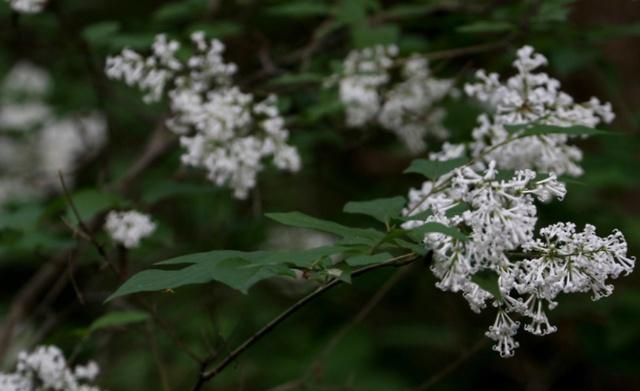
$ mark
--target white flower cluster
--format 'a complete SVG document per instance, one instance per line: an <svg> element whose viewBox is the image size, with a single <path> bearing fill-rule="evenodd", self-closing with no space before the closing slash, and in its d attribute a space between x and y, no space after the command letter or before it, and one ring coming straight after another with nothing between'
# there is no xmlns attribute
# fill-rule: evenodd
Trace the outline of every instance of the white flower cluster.
<svg viewBox="0 0 640 391"><path fill-rule="evenodd" d="M607 280L632 272L636 259L628 256L625 239L618 230L604 238L596 235L594 226L587 225L583 232L576 232L574 223L560 223L541 229L537 239L534 234L537 220L536 200L545 203L554 199L562 200L566 193L565 185L558 181L555 171L565 174L569 155L565 154L561 164L554 164L544 158L557 159L560 144L567 148L566 139L554 139L555 135L550 138L506 138L482 143L479 139L472 143L470 162L432 181L425 182L420 189L411 190L404 214L415 218L403 224L406 229L418 227L428 222L437 222L465 233L466 240L439 233L426 233L424 242L434 255L431 270L438 279L436 286L445 291L460 292L475 312L481 312L490 301L498 310L496 321L485 334L496 341L494 348L503 357L511 356L518 345L514 338L521 324L512 318L513 313L530 321L523 329L537 335L545 335L557 329L549 323L546 312L557 305L555 299L558 294L592 291L594 300L607 296L614 290ZM506 102L519 102L517 91L543 99L545 92L520 90L525 79L528 86L537 85L532 80L549 80L546 75L539 77L526 73L545 61L543 57L532 54L532 49L525 47L519 51L518 68L522 73L505 86L487 87L473 86L471 91L498 108L490 128L497 129L506 124L538 123L544 120L559 126L575 125L595 126L599 120L595 113L610 120L610 108L595 110L576 105L550 106L530 104L535 112L546 112L541 116L531 116L509 106ZM465 156L466 145L445 144L441 152L430 155L432 160L446 160ZM568 96L557 94L554 99L570 101ZM521 148L523 155L530 154L514 162ZM497 80L497 75L486 79ZM501 173L496 168L508 169ZM507 170L515 167L513 174ZM551 173L542 175L535 171ZM530 149L524 146L528 140Z"/></svg>
<svg viewBox="0 0 640 391"><path fill-rule="evenodd" d="M29 63L22 62L15 65L5 77L0 87L0 205L12 198L28 196L36 196L51 190L60 190L60 182L58 173L62 172L69 183L73 181L75 171L82 162L98 153L106 142L106 122L100 113L77 114L64 117L56 117L45 99L51 85L50 77L47 72Z"/></svg>
<svg viewBox="0 0 640 391"><path fill-rule="evenodd" d="M27 13L29 14L38 13L42 11L47 1L48 0L7 0L11 8L15 11L21 13Z"/></svg>
<svg viewBox="0 0 640 391"><path fill-rule="evenodd" d="M346 111L346 122L349 127L361 127L377 121L379 125L395 134L413 154L426 150L425 137L430 136L443 139L449 135L442 123L446 114L445 110L437 105L452 92L453 80L439 79L434 77L425 58L416 55L403 59L398 58L398 49L395 45L378 46L350 52L344 61L342 73L332 76L327 85L339 84L339 94Z"/></svg>
<svg viewBox="0 0 640 391"><path fill-rule="evenodd" d="M183 164L206 169L210 180L220 186L226 184L233 188L236 198L246 198L250 190L255 186L257 174L264 169L264 161L270 157L278 169L295 172L300 169L301 164L297 149L287 144L289 133L276 105L276 96L270 96L262 101L256 101L253 95L240 91L231 81L237 67L233 64L225 63L223 57L224 45L218 40L207 41L202 32L196 32L191 36L194 54L186 61L179 60L176 56L181 44L161 34L157 36L150 55L146 57L128 49L123 50L121 54L107 59L106 72L110 78L121 80L146 92L145 102L159 101L166 93L173 113L166 123L169 129L179 135L184 151L182 158Z"/></svg>
<svg viewBox="0 0 640 391"><path fill-rule="evenodd" d="M101 389L91 384L100 372L96 362L90 362L85 365L79 365L74 368L69 366L61 350L54 346L40 346L31 353L23 352L19 354L15 372L9 373L0 373L0 390L5 391L100 391Z"/></svg>
<svg viewBox="0 0 640 391"><path fill-rule="evenodd" d="M152 234L156 228L156 224L151 220L150 216L134 210L123 212L112 211L106 216L105 228L112 239L127 248L133 248L137 247L142 239Z"/></svg>
<svg viewBox="0 0 640 391"><path fill-rule="evenodd" d="M609 103L603 104L595 97L584 103L575 103L571 96L560 90L560 82L543 72L538 72L538 68L547 64L547 59L528 45L517 51L517 58L513 64L518 73L501 83L496 73L488 74L481 69L475 74L479 82L465 85L465 92L488 106L492 113L488 115L484 114L478 118L478 126L472 131L473 141L469 146L470 154L474 157L482 155L484 162L495 160L499 168L511 170L525 168L530 168L542 172L554 172L558 175L568 174L574 176L582 175L582 169L578 164L582 158L582 150L568 143L572 137L566 134L551 134L536 136L520 137L521 131L511 131L505 126L535 124L567 127L578 125L593 128L602 122L609 123L615 118Z"/></svg>

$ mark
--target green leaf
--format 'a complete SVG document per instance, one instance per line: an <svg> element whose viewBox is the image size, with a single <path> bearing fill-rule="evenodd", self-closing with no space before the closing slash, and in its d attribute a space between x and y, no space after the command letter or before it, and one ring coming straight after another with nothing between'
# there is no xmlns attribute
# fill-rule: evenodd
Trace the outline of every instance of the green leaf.
<svg viewBox="0 0 640 391"><path fill-rule="evenodd" d="M513 25L507 22L499 21L479 21L473 23L461 26L456 29L459 33L495 33L506 32L510 31L514 29Z"/></svg>
<svg viewBox="0 0 640 391"><path fill-rule="evenodd" d="M232 250L218 250L184 255L158 262L157 265L193 264L208 263L213 263L228 259L242 259L255 264L266 265L276 265L287 264L304 267L309 266L318 260L344 251L344 248L339 246L324 246L305 250L277 251L259 251L247 252Z"/></svg>
<svg viewBox="0 0 640 391"><path fill-rule="evenodd" d="M353 241L372 244L375 243L384 237L384 233L369 228L365 229L349 227L330 221L323 220L312 217L299 212L289 212L285 213L269 213L266 216L282 224L297 227L311 229L319 231L331 233Z"/></svg>
<svg viewBox="0 0 640 391"><path fill-rule="evenodd" d="M446 217L450 218L461 214L466 211L470 209L471 206L467 203L463 202L461 202L446 211ZM512 178L512 175L511 177L508 178Z"/></svg>
<svg viewBox="0 0 640 391"><path fill-rule="evenodd" d="M102 44L106 44L111 37L120 30L120 23L116 21L106 21L104 22L96 23L91 25L87 27L82 31L82 35L85 40L91 44L97 45Z"/></svg>
<svg viewBox="0 0 640 391"><path fill-rule="evenodd" d="M443 175L451 171L468 163L470 161L465 157L458 158L445 161L441 161L422 159L414 160L404 172L405 173L418 173L432 180L436 180Z"/></svg>
<svg viewBox="0 0 640 391"><path fill-rule="evenodd" d="M580 125L566 127L550 125L534 124L524 124L520 125L505 125L506 130L512 133L522 132L518 133L518 137L538 136L552 134L565 134L573 136L586 136L602 134L609 134L611 133L599 129Z"/></svg>
<svg viewBox="0 0 640 391"><path fill-rule="evenodd" d="M97 319L89 327L89 333L91 333L106 328L123 326L135 323L143 322L149 319L149 315L145 312L133 310L128 310L126 311L114 311L106 314Z"/></svg>
<svg viewBox="0 0 640 391"><path fill-rule="evenodd" d="M492 271L483 272L474 274L472 278L472 282L474 282L480 286L483 289L490 293L497 298L501 298L502 296L499 289L498 280L498 275Z"/></svg>
<svg viewBox="0 0 640 391"><path fill-rule="evenodd" d="M44 212L44 208L37 204L26 204L14 209L4 210L0 219L0 229L12 229L20 231L33 231L37 229L40 220Z"/></svg>
<svg viewBox="0 0 640 391"><path fill-rule="evenodd" d="M188 285L202 284L214 281L218 281L246 294L249 288L260 281L278 275L285 275L290 274L290 269L283 265L268 265L258 264L239 258L227 258L216 261L196 263L180 270L163 270L153 269L143 271L134 275L116 290L106 301L122 296L141 292L158 291L177 288Z"/></svg>
<svg viewBox="0 0 640 391"><path fill-rule="evenodd" d="M467 237L463 233L457 229L437 222L429 222L417 227L412 229L408 231L408 235L412 238L417 242L422 242L422 241L426 233L440 233L451 237L459 240L466 241Z"/></svg>
<svg viewBox="0 0 640 391"><path fill-rule="evenodd" d="M411 242L403 240L396 240L396 244L401 247L410 250L416 254L421 255L426 255L429 250L427 249L425 245L421 243L422 241L422 237L419 241L420 243L416 244L415 242Z"/></svg>
<svg viewBox="0 0 640 391"><path fill-rule="evenodd" d="M266 10L267 13L272 15L284 17L310 17L323 16L329 13L329 8L324 4L318 1L291 1L289 2L269 7Z"/></svg>
<svg viewBox="0 0 640 391"><path fill-rule="evenodd" d="M351 266L355 267L359 266L363 266L381 263L388 260L392 258L392 255L388 253L381 253L373 255L359 255L350 257L346 259L346 263Z"/></svg>
<svg viewBox="0 0 640 391"><path fill-rule="evenodd" d="M368 201L354 202L349 202L344 206L343 211L347 213L356 214L361 214L370 216L386 224L392 219L400 216L402 210L406 204L406 199L401 196L396 196L398 197L376 199Z"/></svg>

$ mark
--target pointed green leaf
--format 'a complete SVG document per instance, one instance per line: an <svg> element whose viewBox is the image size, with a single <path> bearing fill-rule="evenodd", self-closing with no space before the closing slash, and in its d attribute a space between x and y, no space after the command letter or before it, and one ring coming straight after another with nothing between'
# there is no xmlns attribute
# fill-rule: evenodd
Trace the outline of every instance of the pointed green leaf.
<svg viewBox="0 0 640 391"><path fill-rule="evenodd" d="M213 251L189 254L176 257L156 263L158 265L192 264L209 263L219 262L226 259L242 259L252 263L266 266L267 265L289 264L297 266L308 266L319 259L343 252L345 248L338 246L322 246L316 248L304 250L278 251L259 251L247 252L232 250L217 250Z"/></svg>
<svg viewBox="0 0 640 391"><path fill-rule="evenodd" d="M292 226L316 230L331 233L356 242L368 243L372 244L384 237L384 233L370 228L355 228L346 226L330 221L315 218L299 212L289 212L285 213L269 213L266 216L282 224Z"/></svg>
<svg viewBox="0 0 640 391"><path fill-rule="evenodd" d="M402 210L406 204L406 199L401 196L396 196L398 197L376 199L368 201L354 202L349 202L344 206L343 211L347 213L368 215L384 223L389 223L390 220L401 215Z"/></svg>
<svg viewBox="0 0 640 391"><path fill-rule="evenodd" d="M265 265L253 263L244 259L234 258L228 258L212 262L206 262L196 263L179 270L163 270L153 269L143 271L134 275L116 290L106 301L112 300L117 297L141 292L158 291L169 289L173 289L187 285L202 284L212 281L218 281L247 294L248 289L256 283L264 279L279 275L285 275L290 273L289 268L283 265Z"/></svg>
<svg viewBox="0 0 640 391"><path fill-rule="evenodd" d="M502 296L499 289L498 280L498 275L491 271L484 272L473 274L472 281L481 287L481 288L490 293L497 298L501 298Z"/></svg>

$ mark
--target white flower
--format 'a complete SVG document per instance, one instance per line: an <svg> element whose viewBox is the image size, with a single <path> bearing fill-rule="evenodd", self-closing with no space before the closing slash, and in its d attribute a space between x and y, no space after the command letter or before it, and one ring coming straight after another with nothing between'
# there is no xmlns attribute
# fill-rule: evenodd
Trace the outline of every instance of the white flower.
<svg viewBox="0 0 640 391"><path fill-rule="evenodd" d="M425 137L429 135L441 139L448 136L448 132L442 124L446 114L443 108L436 106L452 91L452 80L436 79L431 73L426 59L415 55L404 60L399 70L401 79L396 82L391 76L400 61L397 57L398 49L394 45L378 46L350 52L344 61L342 74L332 75L327 85L338 83L340 99L346 109L346 122L348 127L362 127L376 122L384 128L394 133L412 153L419 153L426 149Z"/></svg>
<svg viewBox="0 0 640 391"><path fill-rule="evenodd" d="M510 357L514 355L514 350L519 347L519 343L512 338L517 334L520 323L511 319L506 312L499 310L494 323L484 335L492 339L497 343L493 346L493 350L498 352L501 357Z"/></svg>
<svg viewBox="0 0 640 391"><path fill-rule="evenodd" d="M256 101L252 94L245 93L232 84L232 77L237 69L235 64L225 63L223 58L224 46L219 40L206 40L202 32L195 32L191 38L195 53L184 62L176 58L175 53L181 45L176 41L169 40L162 34L157 36L152 48L152 54L146 57L125 48L120 55L107 59L106 72L108 76L134 86L146 92L145 102L158 101L166 94L173 114L166 122L168 128L179 136L184 152L181 159L184 164L206 170L208 178L219 186L227 185L233 189L236 198L246 198L252 188L256 185L258 173L265 168L264 162L271 158L278 169L293 172L299 171L301 164L297 150L288 144L289 133L277 107L277 99L273 95L262 101Z"/></svg>
<svg viewBox="0 0 640 391"><path fill-rule="evenodd" d="M547 64L546 58L528 45L517 51L517 58L513 64L518 73L502 83L496 73L488 74L482 69L475 74L478 82L465 85L465 92L486 105L491 112L491 115L481 115L478 119L478 125L473 132L473 142L469 147L472 156L485 162L496 161L498 168L510 170L528 168L541 172L550 172L578 176L582 174L582 169L578 164L582 158L582 152L577 147L567 144L573 138L564 134L554 134L524 137L518 137L520 132L512 133L505 127L509 125L542 124L567 127L576 125L595 127L602 122L609 123L615 118L609 103L602 104L596 97L585 103L575 103L572 97L561 91L559 81L550 77L545 73L537 72L538 68Z"/></svg>
<svg viewBox="0 0 640 391"><path fill-rule="evenodd" d="M111 211L107 216L105 224L105 228L113 240L121 244L127 248L133 248L138 247L140 241L152 234L156 228L156 224L151 220L150 216L144 214L134 210L123 212Z"/></svg>
<svg viewBox="0 0 640 391"><path fill-rule="evenodd" d="M614 288L606 283L609 278L616 278L623 274L629 274L635 266L635 258L627 256L627 244L621 232L616 230L607 237L596 236L594 225L586 225L583 232L576 232L574 223L557 223L540 230L540 239L526 243L523 247L525 251L536 255L536 257L523 260L520 264L521 272L515 287L521 295L532 294L552 302L559 293L592 292L594 300L610 295Z"/></svg>
<svg viewBox="0 0 640 391"><path fill-rule="evenodd" d="M75 172L86 160L95 156L106 143L106 121L100 113L74 114L58 118L45 100L45 96L50 88L50 77L46 71L27 62L18 62L8 73L0 85L0 206L12 199L20 198L25 199L39 197L53 191L59 191L61 187L58 173L62 171L69 186L73 183Z"/></svg>
<svg viewBox="0 0 640 391"><path fill-rule="evenodd" d="M23 61L15 64L4 78L0 90L0 128L23 131L40 124L50 117L51 111L49 105L44 102L44 98L51 85L50 77L46 71L28 62Z"/></svg>
<svg viewBox="0 0 640 391"><path fill-rule="evenodd" d="M7 0L11 8L15 11L21 13L38 13L42 11L47 1L48 0Z"/></svg>
<svg viewBox="0 0 640 391"><path fill-rule="evenodd" d="M5 391L101 391L98 387L88 384L94 381L100 370L95 362L89 362L86 366L69 367L61 350L54 346L39 346L31 353L23 352L19 354L15 372L11 373L0 373L0 390Z"/></svg>
<svg viewBox="0 0 640 391"><path fill-rule="evenodd" d="M73 181L75 170L83 160L94 156L106 143L106 123L104 117L98 113L90 113L90 114L73 118L57 119L45 124L40 132L37 145L39 161L41 167L39 171L41 184L48 187L60 188L59 172L64 173L66 181Z"/></svg>

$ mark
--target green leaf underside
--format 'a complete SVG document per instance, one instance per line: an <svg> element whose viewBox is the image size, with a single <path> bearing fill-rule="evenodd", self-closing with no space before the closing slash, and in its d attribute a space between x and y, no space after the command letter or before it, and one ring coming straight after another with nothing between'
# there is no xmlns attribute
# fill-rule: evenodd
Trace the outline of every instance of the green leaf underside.
<svg viewBox="0 0 640 391"><path fill-rule="evenodd" d="M158 265L192 264L209 263L213 263L228 259L242 259L256 265L268 266L288 263L300 267L308 266L319 259L325 257L342 252L344 248L340 246L324 246L306 250L274 251L254 251L248 252L232 250L218 250L191 254L180 256L156 263Z"/></svg>
<svg viewBox="0 0 640 391"><path fill-rule="evenodd" d="M374 244L384 237L384 233L370 228L355 228L342 225L341 224L312 217L299 212L288 212L284 213L270 213L265 215L273 220L285 225L316 230L337 235L354 243L361 243Z"/></svg>
<svg viewBox="0 0 640 391"><path fill-rule="evenodd" d="M106 301L110 301L117 297L137 293L179 288L186 285L203 284L212 281L217 281L227 285L243 293L247 293L250 287L262 280L278 275L285 275L290 274L290 269L284 265L268 265L256 264L241 258L227 258L212 262L196 263L179 270L160 270L156 269L146 270L134 275L116 290Z"/></svg>
<svg viewBox="0 0 640 391"><path fill-rule="evenodd" d="M152 269L143 271L133 276L122 285L107 301L120 296L136 293L172 289L187 285L200 284L216 281L227 285L244 293L257 282L278 275L291 275L290 267L308 267L334 254L350 250L343 247L333 245L304 250L280 251L255 251L249 252L230 250L220 250L183 255L160 262L155 265L189 265L181 269L175 270Z"/></svg>
<svg viewBox="0 0 640 391"><path fill-rule="evenodd" d="M583 135L587 136L589 135L608 134L608 132L595 128L579 125L572 126L568 127L549 125L536 124L532 125L528 124L524 124L520 125L505 125L506 130L512 133L518 132L524 129L524 131L518 136L522 137L547 135L554 134L564 134L578 136Z"/></svg>
<svg viewBox="0 0 640 391"><path fill-rule="evenodd" d="M374 200L358 202L349 202L344 206L343 211L347 213L356 214L360 214L370 216L384 223L389 223L390 220L397 217L401 214L402 210L406 204L406 199L400 195L396 197L375 199Z"/></svg>
<svg viewBox="0 0 640 391"><path fill-rule="evenodd" d="M404 172L405 173L418 173L432 180L436 180L443 175L455 169L468 163L469 159L465 157L458 158L445 161L440 161L421 159L414 160Z"/></svg>
<svg viewBox="0 0 640 391"><path fill-rule="evenodd" d="M89 333L94 332L106 328L123 326L135 323L143 322L149 319L149 315L145 312L133 310L127 310L125 311L113 311L102 316L93 322L89 327Z"/></svg>

